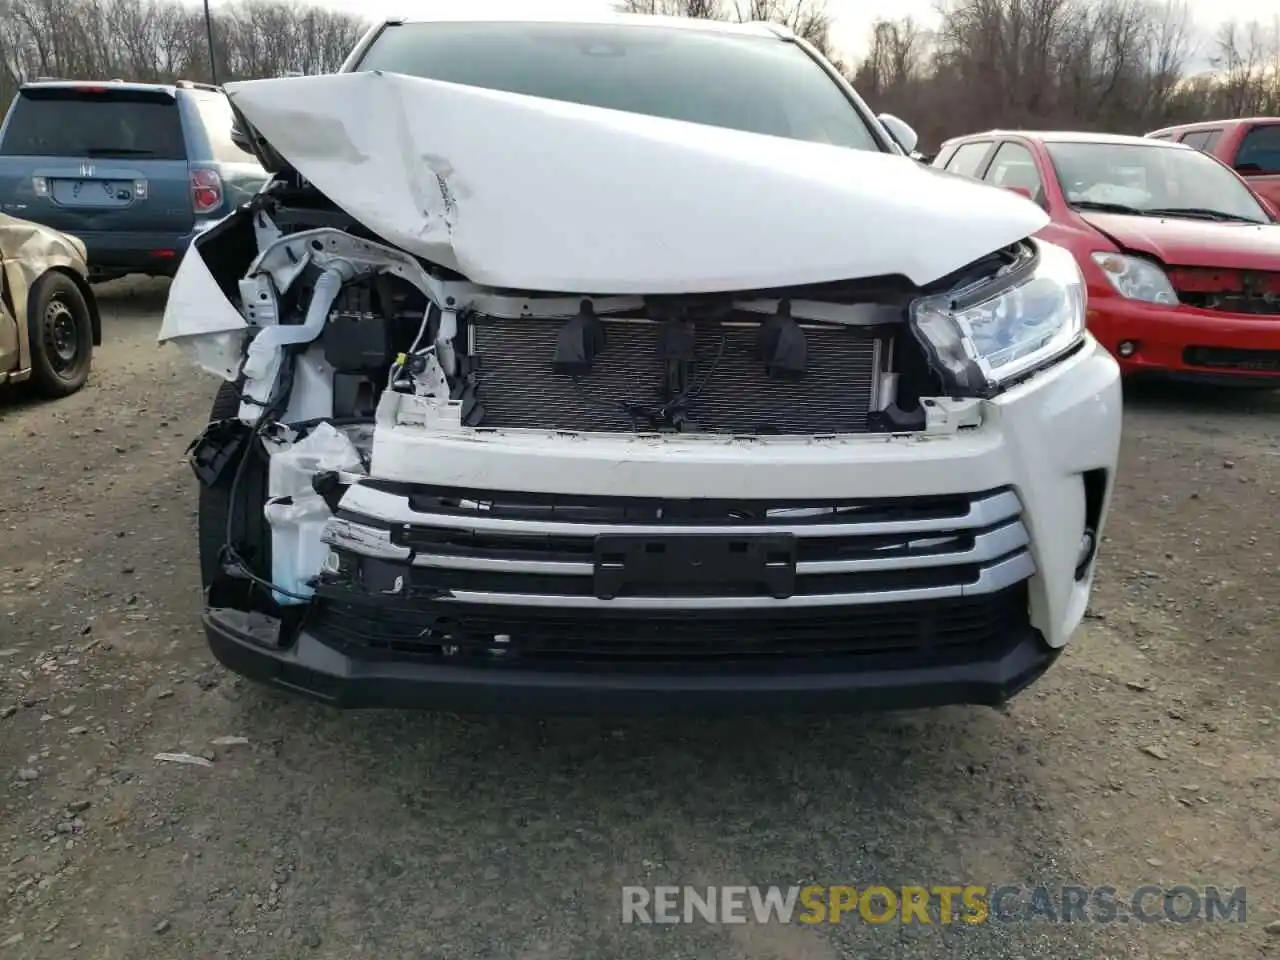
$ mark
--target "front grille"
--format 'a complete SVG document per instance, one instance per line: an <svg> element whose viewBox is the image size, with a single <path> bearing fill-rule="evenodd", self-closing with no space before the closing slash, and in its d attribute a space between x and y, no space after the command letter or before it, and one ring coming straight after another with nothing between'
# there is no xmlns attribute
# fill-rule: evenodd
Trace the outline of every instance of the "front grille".
<svg viewBox="0 0 1280 960"><path fill-rule="evenodd" d="M1183 359L1188 366L1262 373L1280 373L1280 351L1208 347L1189 347L1184 350Z"/></svg>
<svg viewBox="0 0 1280 960"><path fill-rule="evenodd" d="M882 341L861 328L802 324L808 342L805 378L796 382L769 378L756 348L757 321L718 324L698 323L689 417L696 431L711 433L793 435L864 433L876 395ZM555 321L502 321L480 318L472 323L472 349L477 358L477 398L484 411L483 427L550 429L597 432L647 432L654 429L628 409L661 404L665 365L658 352L660 325L646 320L603 320L608 344L594 360L590 374L577 378L552 373L559 326Z"/></svg>
<svg viewBox="0 0 1280 960"><path fill-rule="evenodd" d="M426 603L453 608L452 616L463 619L502 609L513 619L533 614L641 618L682 614L731 618L760 616L859 616L857 608L984 597L1027 580L1035 571L1017 494L1007 487L966 495L829 501L671 500L613 497L566 497L452 490L366 481L350 486L324 536L336 555L318 584L318 596L347 603L376 602L389 608Z"/></svg>
<svg viewBox="0 0 1280 960"><path fill-rule="evenodd" d="M460 613L432 600L397 604L323 600L314 604L307 627L318 639L356 657L419 660L429 662L511 668L644 670L654 668L776 670L787 667L886 670L978 661L997 657L1029 629L1027 592L1025 582L988 595L905 604L893 603L783 615L726 613L695 617L643 616L538 610L526 611L481 607Z"/></svg>

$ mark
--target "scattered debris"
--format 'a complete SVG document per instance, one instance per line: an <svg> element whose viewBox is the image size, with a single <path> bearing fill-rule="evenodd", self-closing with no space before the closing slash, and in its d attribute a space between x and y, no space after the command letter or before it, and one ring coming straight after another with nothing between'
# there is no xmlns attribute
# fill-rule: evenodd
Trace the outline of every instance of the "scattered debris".
<svg viewBox="0 0 1280 960"><path fill-rule="evenodd" d="M1164 760L1169 760L1168 754L1160 745L1145 745L1141 748L1143 752L1157 759Z"/></svg>
<svg viewBox="0 0 1280 960"><path fill-rule="evenodd" d="M213 739L211 743L216 746L225 746L248 745L250 741L246 737L240 736L220 736Z"/></svg>
<svg viewBox="0 0 1280 960"><path fill-rule="evenodd" d="M1147 684L1139 681L1127 681L1125 685L1131 690L1140 691L1147 691L1151 689Z"/></svg>
<svg viewBox="0 0 1280 960"><path fill-rule="evenodd" d="M29 782L38 779L39 775L38 771L33 768L23 768L18 770L17 775L18 780Z"/></svg>
<svg viewBox="0 0 1280 960"><path fill-rule="evenodd" d="M153 929L155 933L159 935L167 932L171 927L171 922L167 919L163 919L157 923Z"/></svg>
<svg viewBox="0 0 1280 960"><path fill-rule="evenodd" d="M187 753L172 753L163 752L155 754L154 759L161 762L170 762L191 765L206 767L212 767L213 763L206 758L197 756Z"/></svg>

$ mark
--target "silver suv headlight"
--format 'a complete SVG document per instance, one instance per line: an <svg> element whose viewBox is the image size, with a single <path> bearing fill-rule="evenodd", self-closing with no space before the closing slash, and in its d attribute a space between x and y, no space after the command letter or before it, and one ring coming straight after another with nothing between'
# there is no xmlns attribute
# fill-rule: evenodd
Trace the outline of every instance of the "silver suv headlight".
<svg viewBox="0 0 1280 960"><path fill-rule="evenodd" d="M989 397L1011 382L1072 350L1084 336L1086 295L1083 277L1073 255L1061 246L1037 240L1038 258L1031 268L1016 269L1003 279L989 280L965 289L920 299L911 306L911 327L934 367L957 393Z"/></svg>

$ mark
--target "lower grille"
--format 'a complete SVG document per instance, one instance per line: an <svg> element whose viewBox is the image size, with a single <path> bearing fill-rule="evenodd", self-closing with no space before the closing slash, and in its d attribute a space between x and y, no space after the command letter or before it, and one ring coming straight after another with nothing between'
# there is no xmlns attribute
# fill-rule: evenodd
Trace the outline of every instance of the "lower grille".
<svg viewBox="0 0 1280 960"><path fill-rule="evenodd" d="M877 393L882 340L860 328L802 324L809 348L805 378L794 382L768 378L756 348L757 321L718 324L698 324L692 383L700 385L689 406L689 417L698 432L755 435L812 435L863 433ZM660 325L646 320L604 320L607 346L594 360L591 373L578 379L552 373L559 323L542 321L499 321L482 318L472 323L472 349L478 360L477 397L484 410L483 427L549 429L591 432L651 432L653 428L627 412L628 405L653 406L663 402L664 363L658 352Z"/></svg>
<svg viewBox="0 0 1280 960"><path fill-rule="evenodd" d="M1280 351L1206 347L1189 347L1184 350L1183 361L1188 365L1216 369L1224 369L1263 373L1280 373Z"/></svg>
<svg viewBox="0 0 1280 960"><path fill-rule="evenodd" d="M575 667L650 669L655 667L777 669L792 663L807 668L901 669L976 661L998 656L1029 628L1026 583L989 595L905 604L882 604L796 615L723 613L695 618L647 615L643 617L484 608L469 609L464 613L433 602L402 604L323 600L315 604L306 627L318 639L356 657L424 660L448 664L571 669Z"/></svg>
<svg viewBox="0 0 1280 960"><path fill-rule="evenodd" d="M395 486L368 482L351 485L325 535L338 559L322 579L344 596L351 592L401 599L413 596L467 606L650 612L691 611L801 610L989 595L1032 576L1035 567L1017 493L1004 488L973 495L763 504L757 501L644 500L637 498L561 498Z"/></svg>

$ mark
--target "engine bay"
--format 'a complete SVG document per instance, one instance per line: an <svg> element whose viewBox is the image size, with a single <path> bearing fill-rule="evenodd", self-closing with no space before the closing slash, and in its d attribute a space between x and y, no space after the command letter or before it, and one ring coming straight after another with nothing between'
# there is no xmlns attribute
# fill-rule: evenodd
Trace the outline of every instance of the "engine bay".
<svg viewBox="0 0 1280 960"><path fill-rule="evenodd" d="M223 291L246 319L243 352L243 420L252 425L276 400L284 403L273 415L281 423L330 419L374 419L380 406L394 405L413 421L454 428L646 433L706 433L743 436L829 435L913 431L926 426L920 397L937 393L937 380L904 326L907 306L920 292L902 278L881 278L789 290L658 296L526 293L482 288L381 242L304 188L282 191L294 204L268 193L199 239L200 251ZM223 377L237 361L232 355L218 366ZM312 206L295 205L300 193Z"/></svg>
<svg viewBox="0 0 1280 960"><path fill-rule="evenodd" d="M244 542L227 522L225 571L269 588L279 606L308 602L332 543L364 533L335 519L345 491L364 482L417 482L421 471L407 444L424 436L535 441L538 436L737 441L834 439L865 434L908 435L957 427L936 375L905 324L908 306L921 292L903 277L873 278L807 288L652 296L535 292L489 289L383 242L302 181L283 176L245 207L197 238L198 266L233 310L238 328L177 342L202 367L237 385L238 415L214 424L192 446L192 467L207 486L237 462L232 500L246 463L265 453L268 474L262 511L270 528L270 576L251 572ZM1005 250L972 267L959 282L994 273L1012 255ZM376 538L359 546L365 554L380 549Z"/></svg>

